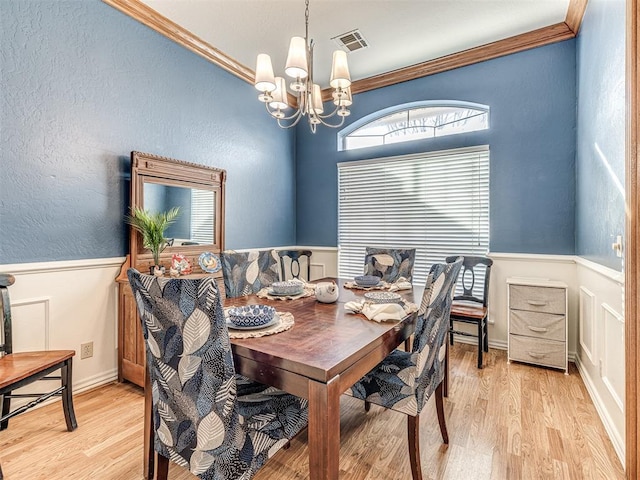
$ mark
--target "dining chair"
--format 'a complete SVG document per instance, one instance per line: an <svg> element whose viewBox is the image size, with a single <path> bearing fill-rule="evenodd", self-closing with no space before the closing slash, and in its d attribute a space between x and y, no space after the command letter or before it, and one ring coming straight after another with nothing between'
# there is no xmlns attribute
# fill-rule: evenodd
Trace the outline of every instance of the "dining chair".
<svg viewBox="0 0 640 480"><path fill-rule="evenodd" d="M279 280L278 260L274 250L253 250L245 252L228 251L221 252L221 259L225 288L227 297L238 297L253 294Z"/></svg>
<svg viewBox="0 0 640 480"><path fill-rule="evenodd" d="M194 475L202 479L231 480L252 478L265 462L308 424L308 404L306 400L250 380L235 373L231 347L217 283L211 276L196 279L176 278L161 278L143 274L131 268L127 273L139 312L145 341L147 366L152 388L152 414L154 434L154 449L158 454L157 469L158 479L166 480L169 460L187 469Z"/></svg>
<svg viewBox="0 0 640 480"><path fill-rule="evenodd" d="M415 248L388 248L366 247L364 264L365 264L364 274L378 276L384 281L391 283L397 281L400 277L404 277L408 282L412 281L416 250Z"/></svg>
<svg viewBox="0 0 640 480"><path fill-rule="evenodd" d="M423 295L417 315L415 332L412 350L408 352L396 349L379 364L351 387L350 394L354 397L364 400L366 409L369 402L406 414L408 418L408 434L409 454L413 480L422 480L422 473L419 446L419 434L420 414L424 406L434 392L439 425L444 444L448 444L448 439L443 402L443 383L445 372L445 358L447 346L447 335L449 327L449 312L452 301L452 295L462 263L461 259L451 264L433 263L427 278Z"/></svg>
<svg viewBox="0 0 640 480"><path fill-rule="evenodd" d="M285 281L291 278L299 279L301 272L300 257L306 257L306 280L310 282L310 259L312 255L312 250L281 250L277 252L280 258L281 276L281 280ZM285 267L285 258L290 259L289 267L288 271Z"/></svg>
<svg viewBox="0 0 640 480"><path fill-rule="evenodd" d="M78 428L73 405L72 388L72 362L75 350L56 350L21 352L13 353L12 334L12 319L8 287L14 284L15 278L8 274L0 274L0 315L2 322L2 336L0 340L0 397L2 397L2 408L0 418L0 430L7 429L10 418L20 414L52 397L58 396L62 397L62 406L68 432ZM60 381L60 387L45 393L28 393L14 394L13 391L40 380L45 381L55 380ZM11 402L12 398L34 398L28 403L11 411ZM61 371L59 376L48 376L57 370Z"/></svg>
<svg viewBox="0 0 640 480"><path fill-rule="evenodd" d="M493 260L484 256L464 256L462 272L460 276L460 281L463 293L455 296L451 309L450 320L450 344L454 345L454 334L473 337L477 337L478 349L477 368L483 368L483 352L488 352L488 309L490 272ZM454 329L454 322L460 322L477 325L477 334ZM482 296L475 295L473 289L477 289L479 280L482 280ZM457 256L450 256L445 258L448 263L456 261Z"/></svg>

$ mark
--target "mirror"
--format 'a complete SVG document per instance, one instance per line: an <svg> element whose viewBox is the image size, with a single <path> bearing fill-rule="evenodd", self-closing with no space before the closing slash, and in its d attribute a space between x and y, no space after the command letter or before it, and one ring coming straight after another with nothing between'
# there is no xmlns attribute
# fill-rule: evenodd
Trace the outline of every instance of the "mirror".
<svg viewBox="0 0 640 480"><path fill-rule="evenodd" d="M169 241L169 245L161 255L167 264L174 252L185 255L194 267L201 252L219 253L223 250L224 228L224 187L226 172L220 169L140 152L131 152L131 206L141 208L152 213L165 212L174 207L179 207L179 215L173 224L166 229L164 235ZM132 264L142 270L152 259L151 252L142 246L142 236L131 228L130 247Z"/></svg>
<svg viewBox="0 0 640 480"><path fill-rule="evenodd" d="M173 240L172 246L195 245L209 245L214 244L215 232L215 191L202 189L145 182L143 188L144 208L153 213L169 210L178 206L181 212L175 222L166 229L165 237Z"/></svg>

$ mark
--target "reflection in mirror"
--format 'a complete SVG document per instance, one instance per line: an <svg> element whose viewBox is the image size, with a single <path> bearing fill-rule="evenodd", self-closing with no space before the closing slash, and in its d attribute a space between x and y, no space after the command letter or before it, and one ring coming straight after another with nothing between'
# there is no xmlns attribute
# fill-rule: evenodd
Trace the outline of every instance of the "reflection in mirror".
<svg viewBox="0 0 640 480"><path fill-rule="evenodd" d="M173 240L173 246L188 245L213 244L215 236L215 193L210 190L205 190L145 182L143 187L144 207L147 211L154 213L169 210L174 207L179 207L180 214L174 223L168 227L164 236Z"/></svg>

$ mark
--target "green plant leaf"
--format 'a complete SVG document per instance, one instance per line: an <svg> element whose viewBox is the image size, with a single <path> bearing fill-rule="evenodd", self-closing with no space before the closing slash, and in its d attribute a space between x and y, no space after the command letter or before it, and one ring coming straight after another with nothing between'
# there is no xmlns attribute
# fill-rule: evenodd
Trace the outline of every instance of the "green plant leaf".
<svg viewBox="0 0 640 480"><path fill-rule="evenodd" d="M165 212L160 212L152 213L146 210L134 206L131 210L131 214L125 217L126 222L134 229L142 235L143 247L151 250L154 259L155 265L159 265L159 258L160 254L166 247L166 239L164 237L165 230L173 223L180 214L179 207L175 207Z"/></svg>

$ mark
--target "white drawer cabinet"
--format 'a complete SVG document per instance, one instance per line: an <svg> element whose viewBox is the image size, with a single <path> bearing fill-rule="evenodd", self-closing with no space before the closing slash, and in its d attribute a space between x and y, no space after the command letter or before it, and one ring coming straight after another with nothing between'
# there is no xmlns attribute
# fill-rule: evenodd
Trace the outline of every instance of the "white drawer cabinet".
<svg viewBox="0 0 640 480"><path fill-rule="evenodd" d="M508 361L512 360L561 369L568 373L567 332L567 312L568 308L567 285L562 282L543 279L519 278L507 278L508 296Z"/></svg>

